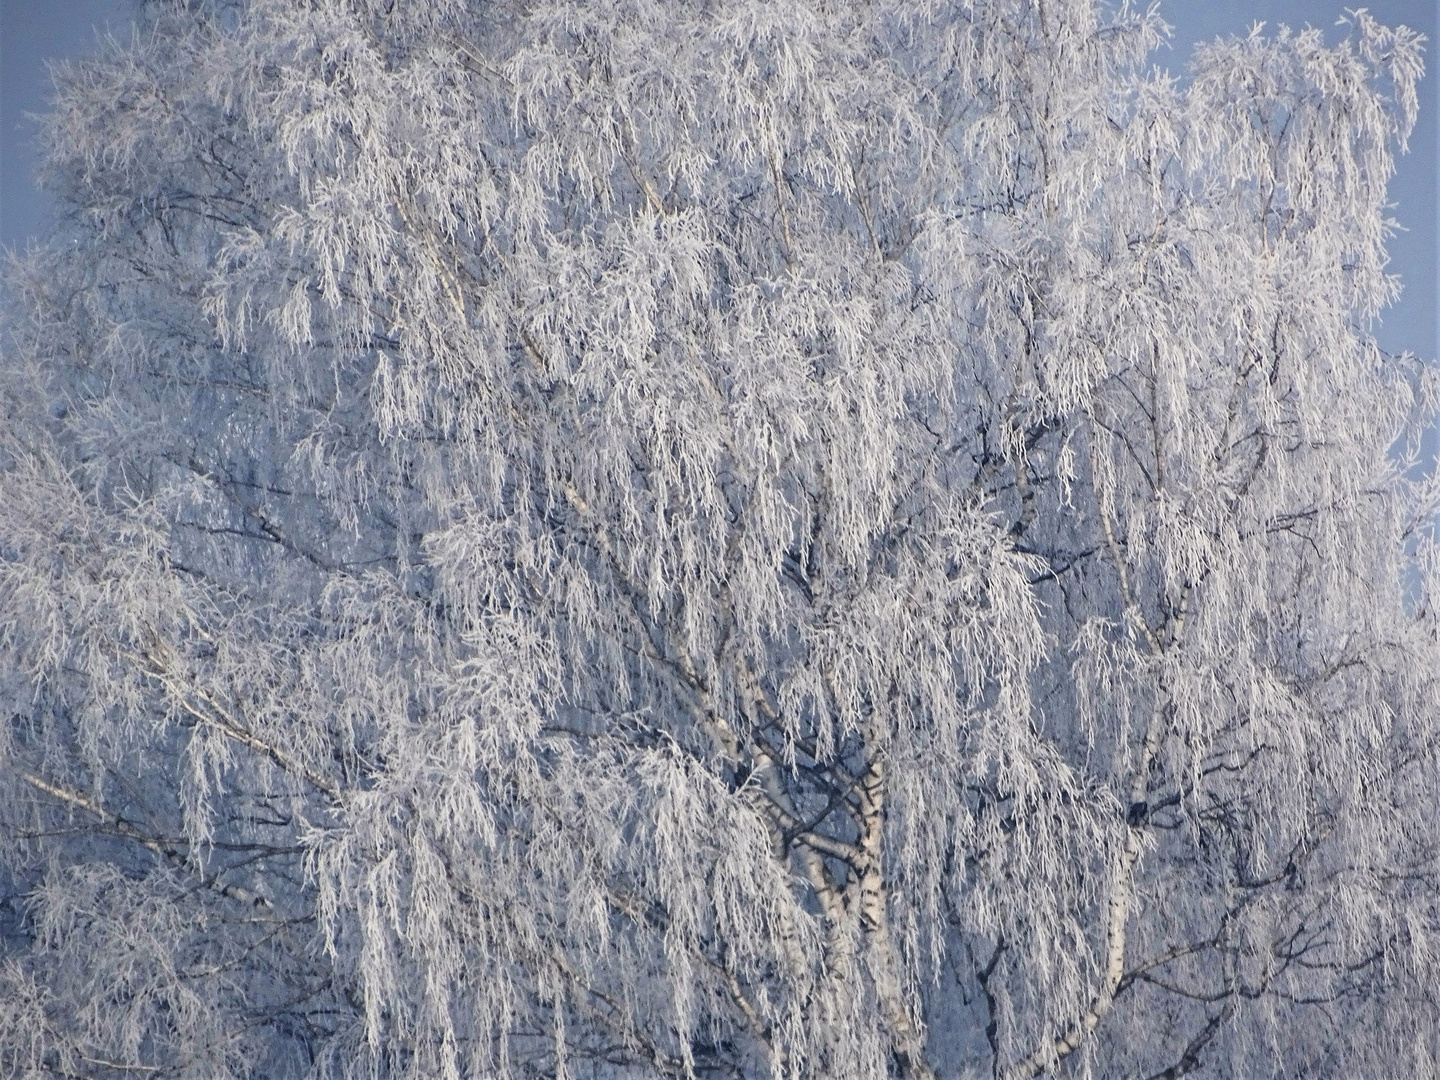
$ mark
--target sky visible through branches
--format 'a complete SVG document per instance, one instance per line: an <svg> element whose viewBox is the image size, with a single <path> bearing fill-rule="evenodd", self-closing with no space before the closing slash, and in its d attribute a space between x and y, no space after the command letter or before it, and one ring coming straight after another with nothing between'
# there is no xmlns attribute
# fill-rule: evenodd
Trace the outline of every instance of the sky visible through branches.
<svg viewBox="0 0 1440 1080"><path fill-rule="evenodd" d="M0 0L0 187L0 245L21 247L40 230L47 207L46 197L30 182L36 159L30 141L33 131L24 114L43 111L49 89L46 62L82 57L92 51L98 33L127 34L129 5L123 0ZM1440 264L1440 232L1437 228L1440 166L1435 143L1440 114L1436 107L1437 80L1431 75L1420 85L1421 119L1411 138L1410 154L1400 159L1390 188L1398 219L1407 230L1391 241L1392 271L1402 275L1406 291L1376 333L1382 348L1395 352L1408 350L1428 359L1436 356L1439 315L1437 268ZM1206 0L1202 3L1171 0L1160 5L1163 16L1174 27L1173 52L1157 59L1181 77L1193 44L1217 36L1245 33L1255 19L1274 24L1330 26L1345 5L1324 0ZM1433 73L1439 4L1433 0L1375 0L1367 7L1383 24L1406 24L1430 38L1429 69Z"/></svg>

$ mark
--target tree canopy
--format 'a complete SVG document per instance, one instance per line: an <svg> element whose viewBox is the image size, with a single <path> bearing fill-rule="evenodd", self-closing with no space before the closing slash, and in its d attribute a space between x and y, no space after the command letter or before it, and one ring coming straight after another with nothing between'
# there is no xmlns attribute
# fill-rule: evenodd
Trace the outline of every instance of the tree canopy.
<svg viewBox="0 0 1440 1080"><path fill-rule="evenodd" d="M1166 33L1162 12L1081 0L613 0L149 0L135 39L58 74L43 177L63 210L46 244L10 261L0 380L0 1075L20 1077L905 1077L1435 1076L1440 1069L1437 481L1419 446L1437 411L1433 368L1377 349L1370 328L1400 287L1386 272L1387 182L1415 118L1423 39L1351 12L1338 32L1257 32L1198 48L1185 84L1147 66Z"/></svg>

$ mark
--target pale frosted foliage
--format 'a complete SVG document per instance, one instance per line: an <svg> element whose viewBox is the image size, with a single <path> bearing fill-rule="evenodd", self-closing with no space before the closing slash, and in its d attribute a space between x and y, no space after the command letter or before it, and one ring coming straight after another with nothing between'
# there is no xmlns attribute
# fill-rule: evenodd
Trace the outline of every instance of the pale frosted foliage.
<svg viewBox="0 0 1440 1080"><path fill-rule="evenodd" d="M154 0L135 39L59 76L45 175L64 213L47 245L10 264L0 460L1 821L0 1076L827 1077L1435 1075L1437 1067L1436 499L1417 450L1436 409L1431 369L1378 351L1369 330L1399 287L1385 272L1386 182L1414 118L1421 40L1357 14L1332 34L1279 32L1204 46L1184 87L1147 69L1164 14L1069 0L932 3L469 3L458 0Z"/></svg>

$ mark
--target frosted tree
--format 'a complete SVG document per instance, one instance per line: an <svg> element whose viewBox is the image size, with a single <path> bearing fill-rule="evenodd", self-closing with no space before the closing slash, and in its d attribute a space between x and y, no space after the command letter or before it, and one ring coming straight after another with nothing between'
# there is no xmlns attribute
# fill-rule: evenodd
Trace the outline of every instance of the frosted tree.
<svg viewBox="0 0 1440 1080"><path fill-rule="evenodd" d="M51 238L8 268L0 443L0 1075L18 1077L931 1077L1434 1076L1439 1068L1436 481L1419 454L1437 403L1432 369L1377 350L1370 329L1400 286L1386 273L1387 181L1415 117L1422 39L1354 11L1335 32L1277 30L1201 47L1185 87L1145 66L1166 35L1161 13L1073 0L833 3L389 0L151 0L133 41L59 74L44 175L63 212Z"/></svg>

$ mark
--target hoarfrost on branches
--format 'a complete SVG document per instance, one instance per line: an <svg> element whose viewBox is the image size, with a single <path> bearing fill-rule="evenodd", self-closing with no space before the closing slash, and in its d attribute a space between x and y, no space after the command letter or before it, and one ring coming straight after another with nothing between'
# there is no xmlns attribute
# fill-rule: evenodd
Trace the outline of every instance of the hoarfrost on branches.
<svg viewBox="0 0 1440 1080"><path fill-rule="evenodd" d="M1434 1075L1437 1069L1436 481L1419 466L1419 437L1436 415L1433 370L1377 350L1369 329L1399 287L1385 272L1386 182L1415 117L1422 39L1352 12L1330 46L1319 31L1256 33L1198 49L1186 87L1145 66L1167 33L1160 13L1077 0L833 4L151 0L134 41L60 74L44 173L65 212L49 244L10 264L0 451L1 773L0 1072L7 1076L600 1076L901 1077Z"/></svg>

